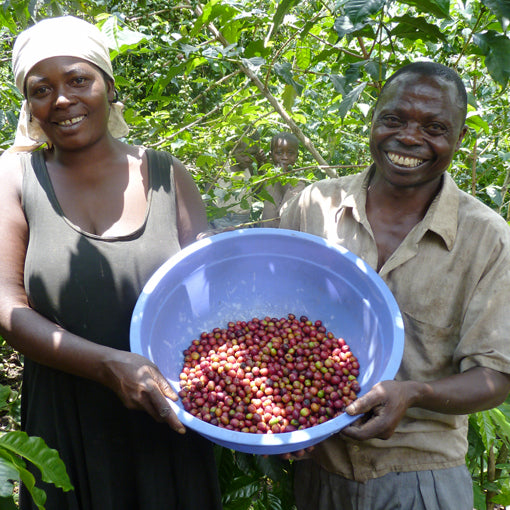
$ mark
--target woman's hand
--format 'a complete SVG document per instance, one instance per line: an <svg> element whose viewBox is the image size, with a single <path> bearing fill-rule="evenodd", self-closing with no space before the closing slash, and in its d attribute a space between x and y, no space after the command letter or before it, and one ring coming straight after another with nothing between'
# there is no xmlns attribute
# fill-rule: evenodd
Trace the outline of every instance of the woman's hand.
<svg viewBox="0 0 510 510"><path fill-rule="evenodd" d="M156 365L143 356L133 353L122 351L117 351L114 357L108 363L108 373L109 387L114 390L127 408L137 410L144 410L159 422L165 422L178 433L185 433L185 429L168 403L168 399L178 401L178 396L161 373Z"/></svg>

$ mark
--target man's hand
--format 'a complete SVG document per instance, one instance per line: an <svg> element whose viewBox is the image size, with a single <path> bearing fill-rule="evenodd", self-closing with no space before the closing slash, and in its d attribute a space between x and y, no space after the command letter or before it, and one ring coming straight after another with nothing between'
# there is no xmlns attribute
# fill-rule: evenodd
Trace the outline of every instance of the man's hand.
<svg viewBox="0 0 510 510"><path fill-rule="evenodd" d="M390 438L412 402L412 397L409 384L405 382L389 381L384 381L377 384L366 394L356 400L346 408L346 412L352 416L365 413L364 416L342 430L342 434L357 440L364 440L373 438L386 439Z"/></svg>
<svg viewBox="0 0 510 510"><path fill-rule="evenodd" d="M510 392L510 375L484 367L474 367L464 372L429 382L405 381L384 381L375 385L367 394L356 400L346 408L346 412L353 416L365 413L365 415L350 426L342 430L343 434L354 439L363 440L373 438L388 439L393 433L409 407L415 407L452 415L470 414L492 408L501 404Z"/></svg>

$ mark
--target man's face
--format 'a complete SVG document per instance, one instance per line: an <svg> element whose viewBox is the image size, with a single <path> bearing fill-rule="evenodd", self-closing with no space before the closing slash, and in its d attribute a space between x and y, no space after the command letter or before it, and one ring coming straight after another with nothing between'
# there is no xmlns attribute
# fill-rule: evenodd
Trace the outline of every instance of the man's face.
<svg viewBox="0 0 510 510"><path fill-rule="evenodd" d="M370 150L378 172L391 184L401 187L409 187L422 185L440 177L449 166L454 154L458 149L466 131L463 121L462 109L458 105L457 90L454 84L441 78L414 74L403 74L395 79L384 92L374 112L370 138Z"/></svg>

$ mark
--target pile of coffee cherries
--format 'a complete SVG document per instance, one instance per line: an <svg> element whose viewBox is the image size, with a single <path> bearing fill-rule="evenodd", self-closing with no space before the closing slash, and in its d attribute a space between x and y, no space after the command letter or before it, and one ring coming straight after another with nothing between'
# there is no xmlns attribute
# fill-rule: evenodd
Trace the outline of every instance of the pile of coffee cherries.
<svg viewBox="0 0 510 510"><path fill-rule="evenodd" d="M320 320L312 321L306 317L290 314L285 318L254 318L249 321L229 322L226 328L216 328L209 332L203 332L184 352L185 360L180 376L180 395L184 409L199 419L227 429L250 433L272 433L289 432L314 426L340 415L351 402L356 399L360 388L357 378L360 364L344 340L327 331Z"/></svg>

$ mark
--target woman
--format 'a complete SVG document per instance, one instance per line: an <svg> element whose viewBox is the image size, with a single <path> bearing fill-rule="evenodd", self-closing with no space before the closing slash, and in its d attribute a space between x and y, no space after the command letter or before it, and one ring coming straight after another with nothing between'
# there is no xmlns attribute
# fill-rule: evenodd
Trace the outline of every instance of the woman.
<svg viewBox="0 0 510 510"><path fill-rule="evenodd" d="M47 510L84 509L221 509L212 444L184 428L169 407L167 399L177 398L158 368L143 357L129 352L129 322L137 297L153 271L170 256L194 240L207 225L203 203L194 182L181 163L166 153L130 146L115 138L127 134L120 107L115 101L113 73L106 43L97 27L73 17L46 19L20 34L13 49L13 68L17 85L26 98L12 155L2 157L0 197L0 234L4 240L0 268L0 334L25 357L22 403L22 428L30 435L40 436L61 454L75 489L68 493L37 480L47 495ZM20 508L33 508L29 493L22 487Z"/></svg>

